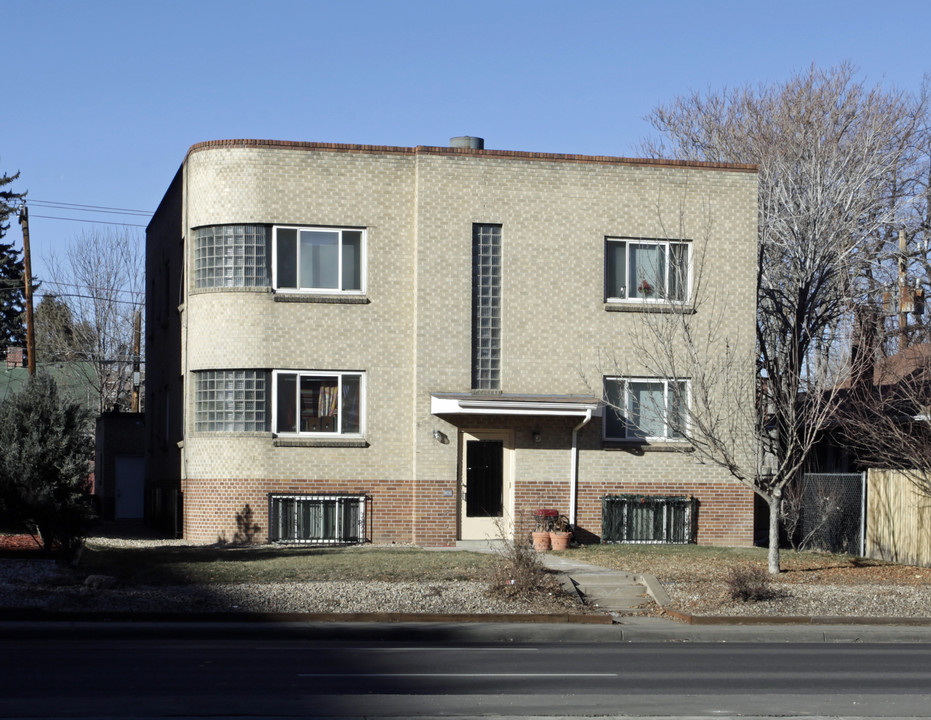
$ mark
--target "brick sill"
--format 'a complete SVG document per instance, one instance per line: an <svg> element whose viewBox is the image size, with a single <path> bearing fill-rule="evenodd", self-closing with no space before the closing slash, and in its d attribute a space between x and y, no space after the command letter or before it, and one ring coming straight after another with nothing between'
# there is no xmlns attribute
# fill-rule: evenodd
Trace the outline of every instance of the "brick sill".
<svg viewBox="0 0 931 720"><path fill-rule="evenodd" d="M623 451L638 455L654 452L666 452L687 453L694 452L694 448L689 443L681 442L651 443L616 441L611 441L605 440L602 444L602 449L612 451Z"/></svg>
<svg viewBox="0 0 931 720"><path fill-rule="evenodd" d="M371 445L363 438L275 438L273 441L273 447L337 448L366 448Z"/></svg>
<svg viewBox="0 0 931 720"><path fill-rule="evenodd" d="M364 295L338 295L330 294L290 293L278 291L274 295L274 301L288 303L316 303L339 304L370 304L370 299Z"/></svg>
<svg viewBox="0 0 931 720"><path fill-rule="evenodd" d="M632 313L684 314L687 315L695 314L696 311L694 307L678 305L663 304L635 303L604 302L604 311L609 312Z"/></svg>

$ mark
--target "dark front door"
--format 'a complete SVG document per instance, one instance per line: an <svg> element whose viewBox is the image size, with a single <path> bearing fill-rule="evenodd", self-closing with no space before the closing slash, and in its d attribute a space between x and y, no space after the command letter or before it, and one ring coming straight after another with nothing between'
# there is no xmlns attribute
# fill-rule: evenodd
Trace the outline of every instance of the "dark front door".
<svg viewBox="0 0 931 720"><path fill-rule="evenodd" d="M501 517L503 509L503 440L473 440L467 441L466 452L466 517L478 518Z"/></svg>
<svg viewBox="0 0 931 720"><path fill-rule="evenodd" d="M465 539L485 539L498 537L506 528L508 519L509 455L508 434L500 431L462 434L462 462L460 528L460 538Z"/></svg>

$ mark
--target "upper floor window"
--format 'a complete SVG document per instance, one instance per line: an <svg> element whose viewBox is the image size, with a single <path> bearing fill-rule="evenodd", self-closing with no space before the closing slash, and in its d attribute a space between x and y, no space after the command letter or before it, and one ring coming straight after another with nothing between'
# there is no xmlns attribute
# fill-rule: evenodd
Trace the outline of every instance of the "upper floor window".
<svg viewBox="0 0 931 720"><path fill-rule="evenodd" d="M633 300L646 301L686 301L689 294L689 261L690 243L684 242L617 238L608 237L606 241L605 286L605 297L607 301Z"/></svg>
<svg viewBox="0 0 931 720"><path fill-rule="evenodd" d="M490 224L473 224L472 277L472 388L478 390L499 390L501 385L500 371L501 367L502 257L502 226Z"/></svg>
<svg viewBox="0 0 931 720"><path fill-rule="evenodd" d="M269 419L267 390L269 373L264 370L211 370L194 372L194 431L217 432L262 432L269 430Z"/></svg>
<svg viewBox="0 0 931 720"><path fill-rule="evenodd" d="M361 293L364 289L364 273L365 231L357 229L285 227L274 227L274 285L278 290L293 291Z"/></svg>
<svg viewBox="0 0 931 720"><path fill-rule="evenodd" d="M363 431L364 374L357 372L328 372L276 370L273 374L275 405L273 416L275 420L274 432L280 435L361 435Z"/></svg>
<svg viewBox="0 0 931 720"><path fill-rule="evenodd" d="M270 285L269 244L269 227L262 225L225 225L194 228L194 276L195 288L226 287L266 287Z"/></svg>
<svg viewBox="0 0 931 720"><path fill-rule="evenodd" d="M606 406L604 417L604 438L610 440L668 440L681 439L688 420L689 384L687 380L673 380L650 378L631 378L607 377L603 380Z"/></svg>

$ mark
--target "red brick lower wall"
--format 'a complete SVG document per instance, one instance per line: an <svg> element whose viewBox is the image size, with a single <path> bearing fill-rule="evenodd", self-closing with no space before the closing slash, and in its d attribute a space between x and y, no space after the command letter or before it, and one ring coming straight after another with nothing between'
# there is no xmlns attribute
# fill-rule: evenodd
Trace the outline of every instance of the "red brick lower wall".
<svg viewBox="0 0 931 720"><path fill-rule="evenodd" d="M409 483L384 481L359 483L332 481L238 480L185 480L182 485L184 508L184 538L196 543L242 542L246 526L253 542L266 542L268 538L268 495L296 493L363 494L370 498L367 508L368 539L375 543L414 543L424 546L448 546L456 543L458 498L444 496L439 482L434 486L422 483L415 507ZM638 493L646 495L691 495L698 499L698 544L725 546L750 546L753 541L753 492L734 482L697 483L684 488L682 482L582 484L578 494L576 538L583 542L599 542L601 533L601 499L604 494ZM568 516L569 480L562 482L517 482L515 505L515 533L519 537L532 530L534 509L549 506Z"/></svg>
<svg viewBox="0 0 931 720"><path fill-rule="evenodd" d="M698 528L696 540L698 544L725 546L749 546L753 544L753 525L754 493L736 482L698 483L685 487L681 482L634 482L621 484L613 483L580 485L577 498L576 539L584 543L596 543L601 541L601 519L602 496L620 494L667 495L690 495L698 499ZM568 515L569 482L560 483L540 483L530 482L519 484L516 499L517 533L531 530L533 510L543 507L557 509L561 514Z"/></svg>
<svg viewBox="0 0 931 720"><path fill-rule="evenodd" d="M249 541L263 543L268 541L268 494L365 494L369 499L366 518L368 539L377 543L412 543L412 522L411 497L409 484L386 481L360 483L316 480L312 481L236 479L222 480L189 479L182 481L183 502L184 538L194 543L217 543Z"/></svg>

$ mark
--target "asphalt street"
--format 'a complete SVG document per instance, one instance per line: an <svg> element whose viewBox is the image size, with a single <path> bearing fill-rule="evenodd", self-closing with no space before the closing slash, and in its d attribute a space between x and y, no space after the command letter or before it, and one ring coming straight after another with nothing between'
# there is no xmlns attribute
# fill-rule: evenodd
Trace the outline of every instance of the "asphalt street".
<svg viewBox="0 0 931 720"><path fill-rule="evenodd" d="M219 626L204 634L196 627L163 627L160 635L108 627L95 638L91 629L62 626L37 633L0 633L0 717L513 717L574 716L728 717L747 716L924 717L931 715L931 643L765 643L495 642L457 637L428 640L413 633L407 640L370 637L322 640L260 627Z"/></svg>

